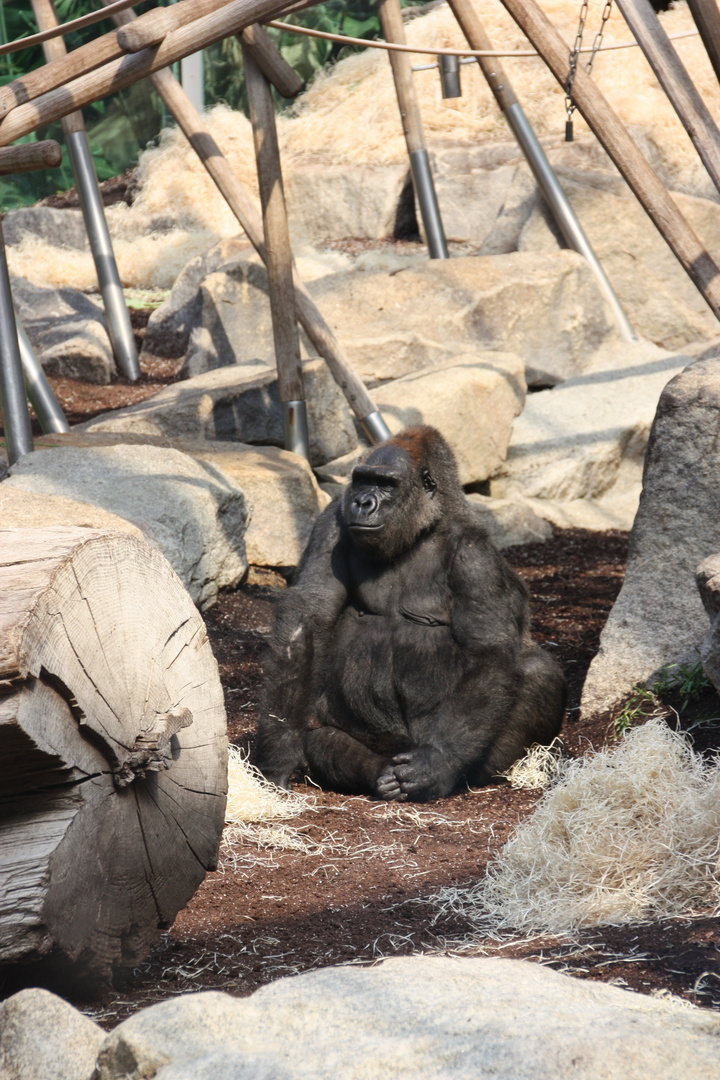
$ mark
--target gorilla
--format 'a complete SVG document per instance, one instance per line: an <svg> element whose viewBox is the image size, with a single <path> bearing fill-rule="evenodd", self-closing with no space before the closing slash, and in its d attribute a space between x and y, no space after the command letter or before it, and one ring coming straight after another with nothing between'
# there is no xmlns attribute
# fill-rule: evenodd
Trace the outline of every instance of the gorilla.
<svg viewBox="0 0 720 1080"><path fill-rule="evenodd" d="M454 456L440 433L429 426L411 427L370 451L353 472L350 486L318 518L293 583L278 604L269 646L265 711L258 731L257 762L265 777L284 788L299 767L326 788L352 793L368 793L382 800L428 801L449 795L465 783L479 786L506 770L534 742L548 744L559 731L565 704L565 682L559 666L530 638L527 589L493 546L461 488Z"/></svg>

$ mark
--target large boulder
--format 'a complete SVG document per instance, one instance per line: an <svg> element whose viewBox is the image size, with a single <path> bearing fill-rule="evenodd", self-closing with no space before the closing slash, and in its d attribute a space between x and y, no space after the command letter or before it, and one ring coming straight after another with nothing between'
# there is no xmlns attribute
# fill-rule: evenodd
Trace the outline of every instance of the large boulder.
<svg viewBox="0 0 720 1080"><path fill-rule="evenodd" d="M635 486L635 501L639 496L643 458L658 399L667 382L688 364L688 356L671 354L647 342L617 344L611 351L608 347L589 361L590 372L571 378L552 389L531 395L521 416L515 422L506 460L491 482L490 493L496 497L520 497L565 502L600 498L621 481Z"/></svg>
<svg viewBox="0 0 720 1080"><path fill-rule="evenodd" d="M286 172L285 186L290 232L293 244L315 243L329 239L361 238L380 239L393 236L398 229L405 191L412 197L408 167L404 164L383 166L343 165L310 162L296 163Z"/></svg>
<svg viewBox="0 0 720 1080"><path fill-rule="evenodd" d="M105 1031L62 999L42 989L33 988L20 991L0 1004L0 1075L3 1080L88 1080L92 1077L98 1052L105 1039Z"/></svg>
<svg viewBox="0 0 720 1080"><path fill-rule="evenodd" d="M678 349L692 341L717 335L717 322L710 309L641 207L620 178L596 173L591 174L560 167L558 174L574 210L637 333L668 349ZM720 206L714 201L673 192L680 209L711 253L720 247ZM525 252L548 253L558 250L563 243L544 203L538 203L522 231L518 249Z"/></svg>
<svg viewBox="0 0 720 1080"><path fill-rule="evenodd" d="M493 1077L497 1080L534 1080L538 1077L582 1077L586 1080L645 1080L652 1075L668 1080L704 1080L716 1074L720 1043L720 1017L711 1012L593 982L579 980L530 962L490 958L417 957L390 959L373 968L334 967L282 979L243 999L216 992L186 995L142 1010L115 1028L98 1054L97 1080L225 1080L320 1080L359 1076L372 1080L418 1077L429 1080Z"/></svg>
<svg viewBox="0 0 720 1080"><path fill-rule="evenodd" d="M610 708L625 698L635 684L652 681L666 665L697 663L701 644L707 633L707 617L694 580L697 565L717 551L720 514L720 367L715 353L694 362L668 383L659 400L646 454L642 493L630 540L630 547L624 583L601 636L600 649L589 670L582 696L582 714L591 715Z"/></svg>
<svg viewBox="0 0 720 1080"><path fill-rule="evenodd" d="M696 582L703 604L710 620L710 628L703 642L700 652L704 673L720 694L720 554L714 554L703 561L696 569Z"/></svg>
<svg viewBox="0 0 720 1080"><path fill-rule="evenodd" d="M119 445L108 447L79 448L70 445L37 450L20 458L0 491L8 485L41 495L60 495L95 505L135 524L147 539L164 554L197 605L203 609L214 603L219 588L236 586L247 570L243 536L250 511L242 491L227 476L177 450L145 445Z"/></svg>
<svg viewBox="0 0 720 1080"><path fill-rule="evenodd" d="M46 528L54 526L72 526L125 532L141 537L142 533L139 528L123 518L98 507L59 495L39 494L20 487L14 482L0 484L0 525L4 528Z"/></svg>
<svg viewBox="0 0 720 1080"><path fill-rule="evenodd" d="M47 244L60 248L67 248L77 250L89 250L89 243L82 213L79 209L61 209L44 206L29 206L10 211L2 217L2 231L6 247L14 247L29 238L40 238Z"/></svg>
<svg viewBox="0 0 720 1080"><path fill-rule="evenodd" d="M78 426L82 431L132 433L176 439L205 439L283 446L282 413L278 390L277 371L261 362L250 362L217 369L170 386L146 401L99 416ZM306 389L311 463L318 465L350 452L357 446L357 437L352 415L342 392L334 381L324 362L316 359L304 362L303 375Z"/></svg>
<svg viewBox="0 0 720 1080"><path fill-rule="evenodd" d="M65 287L57 289L38 286L14 275L11 280L13 298L17 314L26 331L37 357L47 374L77 378L98 384L108 384L115 368L102 305L99 301L77 290Z"/></svg>

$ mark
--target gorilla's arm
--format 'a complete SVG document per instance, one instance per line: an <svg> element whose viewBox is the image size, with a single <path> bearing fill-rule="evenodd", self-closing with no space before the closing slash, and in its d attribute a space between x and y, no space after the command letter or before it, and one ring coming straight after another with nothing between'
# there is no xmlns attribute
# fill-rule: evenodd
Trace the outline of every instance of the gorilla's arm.
<svg viewBox="0 0 720 1080"><path fill-rule="evenodd" d="M503 562L482 531L466 526L453 556L449 577L451 593L451 628L462 666L456 689L439 714L434 717L431 729L418 747L396 756L379 781L391 792L384 797L425 801L450 795L463 775L483 760L505 727L514 707L521 682L522 644L527 622L527 599L523 584ZM393 791L390 770L394 775L400 792Z"/></svg>
<svg viewBox="0 0 720 1080"><path fill-rule="evenodd" d="M287 590L277 604L266 667L266 699L264 713L259 725L257 744L257 764L266 777L280 786L287 787L294 771L304 763L303 732L312 713L316 681L314 676L322 662L325 645L331 636L333 627L347 600L346 558L338 505L336 500L319 516L299 566L295 583Z"/></svg>

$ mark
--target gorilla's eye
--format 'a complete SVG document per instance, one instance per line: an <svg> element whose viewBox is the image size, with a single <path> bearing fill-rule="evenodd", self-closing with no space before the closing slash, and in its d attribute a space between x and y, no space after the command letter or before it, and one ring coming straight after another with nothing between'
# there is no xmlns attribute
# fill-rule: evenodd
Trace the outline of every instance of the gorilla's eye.
<svg viewBox="0 0 720 1080"><path fill-rule="evenodd" d="M436 490L437 485L430 472L428 469L422 469L421 476L422 482L424 489L432 495Z"/></svg>

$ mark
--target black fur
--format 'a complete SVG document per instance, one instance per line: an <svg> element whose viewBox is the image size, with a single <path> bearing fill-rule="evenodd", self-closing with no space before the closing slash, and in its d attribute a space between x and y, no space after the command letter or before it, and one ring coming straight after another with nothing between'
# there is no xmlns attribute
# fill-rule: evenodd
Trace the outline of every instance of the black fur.
<svg viewBox="0 0 720 1080"><path fill-rule="evenodd" d="M285 787L300 766L324 787L350 792L368 792L384 799L425 801L449 795L465 781L480 785L511 765L532 742L549 743L561 727L566 687L559 667L529 638L527 589L489 541L460 486L454 456L440 434L430 427L414 427L374 449L354 471L351 486L320 515L300 564L296 581L278 603L267 674L267 714L260 724L257 752L260 769L274 782Z"/></svg>

